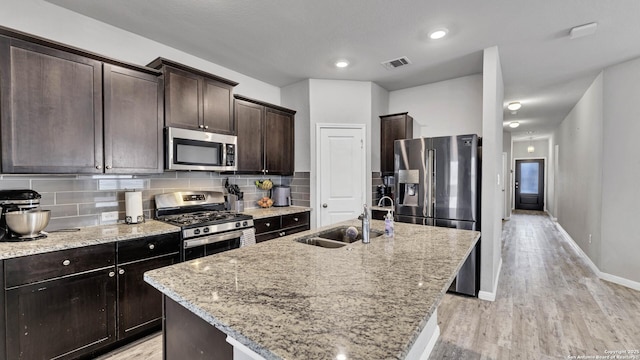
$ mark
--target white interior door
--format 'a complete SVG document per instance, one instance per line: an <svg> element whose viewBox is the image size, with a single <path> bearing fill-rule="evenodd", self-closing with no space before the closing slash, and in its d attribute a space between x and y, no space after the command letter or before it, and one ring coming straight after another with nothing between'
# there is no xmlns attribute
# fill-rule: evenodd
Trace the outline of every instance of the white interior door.
<svg viewBox="0 0 640 360"><path fill-rule="evenodd" d="M319 146L317 150L318 165L318 173L319 205L320 220L319 227L358 217L361 213L365 198L366 181L365 176L366 163L365 144L365 130L363 125L352 124L352 127L323 125L319 126Z"/></svg>

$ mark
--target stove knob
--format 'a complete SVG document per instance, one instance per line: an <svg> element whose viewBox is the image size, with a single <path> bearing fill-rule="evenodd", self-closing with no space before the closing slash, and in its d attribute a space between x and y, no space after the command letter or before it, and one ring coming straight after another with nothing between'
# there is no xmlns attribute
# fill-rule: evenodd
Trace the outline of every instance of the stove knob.
<svg viewBox="0 0 640 360"><path fill-rule="evenodd" d="M195 236L196 235L200 234L200 229L195 229L194 232Z"/></svg>
<svg viewBox="0 0 640 360"><path fill-rule="evenodd" d="M241 224L240 222L236 222L235 225L236 228L238 228L242 225Z"/></svg>
<svg viewBox="0 0 640 360"><path fill-rule="evenodd" d="M211 230L208 228L209 227L203 229L204 234L205 233L207 233Z"/></svg>
<svg viewBox="0 0 640 360"><path fill-rule="evenodd" d="M246 227L247 225L248 227L248 222L246 221L245 221L241 224Z"/></svg>

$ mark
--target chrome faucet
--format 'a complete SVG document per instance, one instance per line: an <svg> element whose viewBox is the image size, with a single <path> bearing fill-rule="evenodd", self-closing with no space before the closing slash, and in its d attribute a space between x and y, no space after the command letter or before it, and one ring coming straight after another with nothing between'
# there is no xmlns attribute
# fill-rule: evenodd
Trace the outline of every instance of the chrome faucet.
<svg viewBox="0 0 640 360"><path fill-rule="evenodd" d="M362 242L365 243L370 243L370 217L369 210L367 204L364 204L364 211L362 215Z"/></svg>
<svg viewBox="0 0 640 360"><path fill-rule="evenodd" d="M390 200L392 209L394 208L394 204L393 199L388 196L385 196L381 197L378 203L378 206L381 207L382 205L382 203L385 198Z"/></svg>

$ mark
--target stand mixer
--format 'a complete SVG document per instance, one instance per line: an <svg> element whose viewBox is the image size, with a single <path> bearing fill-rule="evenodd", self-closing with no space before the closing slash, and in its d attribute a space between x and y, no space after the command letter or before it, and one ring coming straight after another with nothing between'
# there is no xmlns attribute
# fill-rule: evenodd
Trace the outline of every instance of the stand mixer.
<svg viewBox="0 0 640 360"><path fill-rule="evenodd" d="M41 195L35 191L27 189L22 189L18 190L0 190L0 207L2 208L0 218L0 241L21 241L21 236L10 229L7 224L6 217L6 213L10 212L30 210L38 209L40 204ZM37 238L47 237L43 234L29 240L33 240Z"/></svg>

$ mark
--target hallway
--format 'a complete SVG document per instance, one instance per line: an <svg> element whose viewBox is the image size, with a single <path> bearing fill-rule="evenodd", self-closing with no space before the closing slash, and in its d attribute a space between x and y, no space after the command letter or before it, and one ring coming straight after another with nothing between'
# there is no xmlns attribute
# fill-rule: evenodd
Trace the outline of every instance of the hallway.
<svg viewBox="0 0 640 360"><path fill-rule="evenodd" d="M554 224L544 212L518 211L512 214L510 221L504 222L502 258L503 262L495 303L446 294L438 311L441 335L429 359L567 359L581 355L594 359L598 356L610 355L617 350L640 351L640 292L599 279L556 228ZM640 359L640 353L624 352L631 359Z"/></svg>

